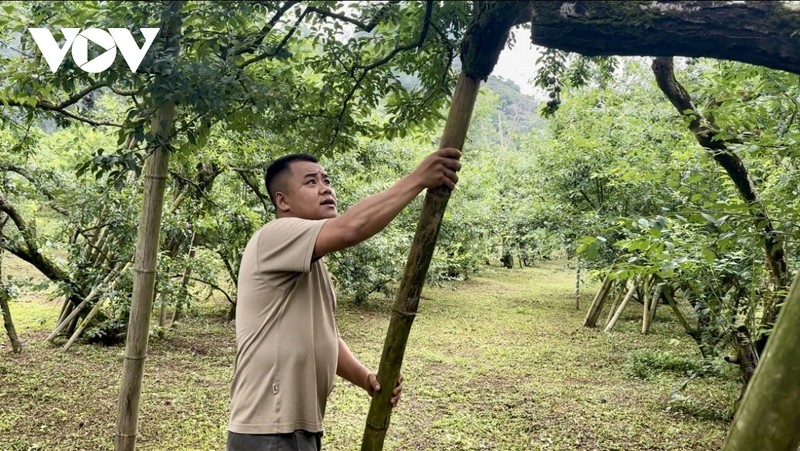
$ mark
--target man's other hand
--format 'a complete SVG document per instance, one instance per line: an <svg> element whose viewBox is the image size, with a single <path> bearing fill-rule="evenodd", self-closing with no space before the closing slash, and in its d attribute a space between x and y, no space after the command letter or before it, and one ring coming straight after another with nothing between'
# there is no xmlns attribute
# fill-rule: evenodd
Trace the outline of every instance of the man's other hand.
<svg viewBox="0 0 800 451"><path fill-rule="evenodd" d="M376 373L368 373L366 380L366 389L371 397L376 391L380 391L381 388L378 382ZM394 408L400 400L402 394L404 378L401 373L396 383L395 387L392 393L392 397L390 403Z"/></svg>

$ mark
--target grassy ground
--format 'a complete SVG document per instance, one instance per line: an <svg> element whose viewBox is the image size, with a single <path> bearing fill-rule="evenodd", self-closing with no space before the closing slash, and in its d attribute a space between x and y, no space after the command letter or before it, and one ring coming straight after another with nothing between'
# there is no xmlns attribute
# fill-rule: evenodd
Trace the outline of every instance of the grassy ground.
<svg viewBox="0 0 800 451"><path fill-rule="evenodd" d="M401 405L394 412L385 450L525 450L546 449L607 450L664 450L719 449L740 387L734 372L726 368L689 381L686 372L699 369L696 348L667 309L661 309L650 336L639 334L641 310L631 305L612 334L580 327L589 300L577 312L572 294L575 279L562 263L549 263L522 270L490 270L478 279L426 290L412 331L405 360L406 391ZM66 354L42 343L57 315L59 306L42 298L25 297L12 302L13 314L26 350L14 356L4 338L0 351L0 450L91 450L112 449L122 348L78 345ZM152 337L146 368L140 415L138 450L224 450L229 382L235 350L232 324L225 321L225 306L220 303L162 338ZM324 450L358 450L369 401L362 391L338 380L327 410ZM347 343L370 366L376 368L388 320L388 302L374 301L358 309L340 299L339 328Z"/></svg>

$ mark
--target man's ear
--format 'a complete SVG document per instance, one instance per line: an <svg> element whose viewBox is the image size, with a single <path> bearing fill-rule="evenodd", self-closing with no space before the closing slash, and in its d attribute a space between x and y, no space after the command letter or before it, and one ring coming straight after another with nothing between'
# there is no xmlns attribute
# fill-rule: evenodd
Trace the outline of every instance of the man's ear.
<svg viewBox="0 0 800 451"><path fill-rule="evenodd" d="M283 212L289 212L290 208L286 195L280 191L275 192L276 210Z"/></svg>

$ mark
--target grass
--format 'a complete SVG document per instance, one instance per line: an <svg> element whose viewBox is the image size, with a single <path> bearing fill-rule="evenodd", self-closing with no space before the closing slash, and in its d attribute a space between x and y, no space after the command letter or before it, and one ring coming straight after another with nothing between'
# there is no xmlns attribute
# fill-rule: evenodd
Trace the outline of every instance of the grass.
<svg viewBox="0 0 800 451"><path fill-rule="evenodd" d="M733 369L703 372L695 345L667 309L661 309L649 336L640 335L641 310L630 306L612 333L580 327L591 293L586 293L580 312L574 308L574 275L557 261L522 270L489 270L481 277L447 286L426 288L409 341L403 370L406 380L404 397L394 414L384 450L701 450L720 449L740 385ZM76 346L68 353L42 343L58 312L54 302L24 297L12 302L12 312L26 350L15 356L4 341L0 351L0 450L93 450L113 448L122 347ZM226 321L224 302L202 308L203 315L189 320L162 338L152 335L145 373L137 450L224 450L229 390L235 347L232 324ZM389 301L372 300L358 309L342 299L337 313L341 335L369 367L377 368L389 316ZM324 450L358 450L369 403L365 392L339 379L328 405Z"/></svg>

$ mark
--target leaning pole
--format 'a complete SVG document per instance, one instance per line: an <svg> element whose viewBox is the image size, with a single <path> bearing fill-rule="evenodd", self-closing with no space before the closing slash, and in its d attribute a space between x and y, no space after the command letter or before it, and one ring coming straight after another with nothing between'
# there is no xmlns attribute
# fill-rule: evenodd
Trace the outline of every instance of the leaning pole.
<svg viewBox="0 0 800 451"><path fill-rule="evenodd" d="M378 372L378 382L383 389L373 395L366 423L361 451L382 451L391 416L390 400L395 382L400 374L405 350L411 327L416 314L422 289L433 253L441 223L451 192L446 186L427 191L403 276L397 294L384 345ZM487 78L493 69L504 46L514 20L520 11L504 2L476 2L477 6L471 23L461 43L462 72L453 95L451 106L440 142L440 147L452 147L462 150L481 80Z"/></svg>

